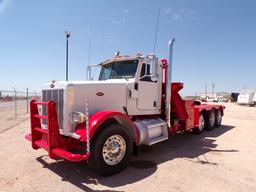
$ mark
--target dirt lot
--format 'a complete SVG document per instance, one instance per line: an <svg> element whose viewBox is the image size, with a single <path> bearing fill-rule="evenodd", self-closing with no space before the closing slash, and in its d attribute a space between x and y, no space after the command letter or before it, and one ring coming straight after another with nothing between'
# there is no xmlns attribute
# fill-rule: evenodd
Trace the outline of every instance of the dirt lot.
<svg viewBox="0 0 256 192"><path fill-rule="evenodd" d="M137 157L133 157L131 166L119 174L111 177L101 177L90 171L85 163L73 163L65 161L54 161L48 158L44 150L32 150L29 143L24 138L25 133L29 132L29 121L26 121L19 125L0 134L0 191L17 191L34 192L53 191L57 192L62 191L102 191L106 192L115 191L170 191L174 192L183 191L194 191L198 192L213 191L219 192L230 191L235 191L256 192L256 107L244 107L233 104L225 104L227 108L225 114L222 127L214 130L205 132L200 135L196 135L189 133L172 136L169 141L157 145L150 148L140 149L140 155Z"/></svg>

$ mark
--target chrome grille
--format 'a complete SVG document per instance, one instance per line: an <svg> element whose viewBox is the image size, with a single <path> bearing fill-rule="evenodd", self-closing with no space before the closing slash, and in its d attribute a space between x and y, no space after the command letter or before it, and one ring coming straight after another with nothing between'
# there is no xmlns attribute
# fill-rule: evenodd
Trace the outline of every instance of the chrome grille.
<svg viewBox="0 0 256 192"><path fill-rule="evenodd" d="M59 128L62 129L63 129L63 112L64 94L64 90L62 89L52 89L50 90L43 90L42 93L42 100L43 102L47 102L51 100L55 101L57 113L58 119ZM42 115L48 115L47 112L47 107L43 105L42 108ZM43 125L47 126L47 120L43 119L42 122Z"/></svg>

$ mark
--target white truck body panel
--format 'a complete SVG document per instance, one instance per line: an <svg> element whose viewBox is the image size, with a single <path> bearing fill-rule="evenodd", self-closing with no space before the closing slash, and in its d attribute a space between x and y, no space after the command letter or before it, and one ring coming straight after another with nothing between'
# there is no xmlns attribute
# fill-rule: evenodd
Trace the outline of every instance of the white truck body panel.
<svg viewBox="0 0 256 192"><path fill-rule="evenodd" d="M72 93L68 96L69 101L68 101L71 105L72 106L71 111L79 111L84 112L85 110L85 101L88 100L89 102L89 113L92 114L99 111L108 110L120 111L120 112L124 113L123 107L126 107L127 88L127 84L126 82L114 81L112 80L111 82L107 81L96 81L90 82L69 84L68 87ZM101 94L105 94L101 96L96 95L98 94L97 93Z"/></svg>
<svg viewBox="0 0 256 192"><path fill-rule="evenodd" d="M85 104L87 99L89 103L89 114L93 114L100 111L107 110L117 111L122 113L126 113L124 107L126 108L129 115L139 115L156 114L160 114L161 100L159 94L162 94L158 90L152 90L152 87L149 86L147 90L143 90L147 93L152 93L145 95L141 95L131 99L130 93L130 89L134 89L134 85L135 79L110 79L102 81L77 81L46 83L43 89L48 91L48 95L47 100L54 100L54 96L51 96L53 90L64 89L63 100L63 126L62 124L63 130L60 132L65 135L68 135L73 132L73 128L74 129L70 120L70 112L85 112ZM139 109L138 104L139 102L141 106L147 106L148 108ZM152 101L158 101L155 108ZM155 83L158 89L159 86ZM53 89L51 86L54 84ZM152 106L151 108L148 106Z"/></svg>
<svg viewBox="0 0 256 192"><path fill-rule="evenodd" d="M67 135L71 132L73 128L70 119L70 112L80 112L85 113L85 104L87 99L89 103L89 115L99 111L108 110L118 111L124 113L125 113L123 107L126 107L127 103L126 104L127 96L127 85L128 81L124 80L107 80L105 81L80 81L60 82L56 82L54 88L50 88L51 83L46 84L44 90L64 89L63 108L63 126L64 128L62 134ZM97 96L97 93L104 94L101 96Z"/></svg>
<svg viewBox="0 0 256 192"><path fill-rule="evenodd" d="M161 105L162 87L162 80L163 82L162 75L163 77L161 62L159 62L158 65L157 72L159 77L158 78L157 82L155 82L141 81L139 76L136 77L134 83L130 83L128 85L128 92L133 91L131 92L136 92L136 98L128 97L127 102L127 106L128 114L131 115L143 115L160 114ZM138 90L134 90L134 84L136 81L138 84ZM142 70L142 66L140 65L137 70L138 75ZM154 107L154 102L156 102L156 104ZM143 60L142 63L146 63Z"/></svg>
<svg viewBox="0 0 256 192"><path fill-rule="evenodd" d="M253 104L253 93L240 93L238 97L237 103L243 105L249 105Z"/></svg>
<svg viewBox="0 0 256 192"><path fill-rule="evenodd" d="M138 98L138 102L137 106L139 110L149 110L156 109L159 99L158 100L159 95L158 88L159 87L158 83L147 82L145 81L140 81L139 84ZM156 102L155 104L154 106L154 102Z"/></svg>
<svg viewBox="0 0 256 192"><path fill-rule="evenodd" d="M255 91L253 98L253 101L255 105L256 103L256 93Z"/></svg>

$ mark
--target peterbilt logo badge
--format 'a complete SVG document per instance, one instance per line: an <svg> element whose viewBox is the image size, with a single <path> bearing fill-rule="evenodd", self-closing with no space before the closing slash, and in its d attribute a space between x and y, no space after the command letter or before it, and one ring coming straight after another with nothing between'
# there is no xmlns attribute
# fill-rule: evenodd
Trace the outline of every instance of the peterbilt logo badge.
<svg viewBox="0 0 256 192"><path fill-rule="evenodd" d="M105 94L102 92L97 92L96 95L99 96L103 96Z"/></svg>

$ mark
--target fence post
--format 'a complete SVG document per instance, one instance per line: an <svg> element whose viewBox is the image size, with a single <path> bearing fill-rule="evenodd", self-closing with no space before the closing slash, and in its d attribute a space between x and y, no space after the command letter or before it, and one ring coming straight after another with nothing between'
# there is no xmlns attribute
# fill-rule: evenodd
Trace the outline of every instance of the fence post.
<svg viewBox="0 0 256 192"><path fill-rule="evenodd" d="M15 114L15 119L17 119L17 92L15 88L13 86L12 88L14 89L15 93L14 99L15 105L15 113L14 116Z"/></svg>
<svg viewBox="0 0 256 192"><path fill-rule="evenodd" d="M27 114L28 112L29 99L28 92L28 87L26 90L26 94L27 106Z"/></svg>

